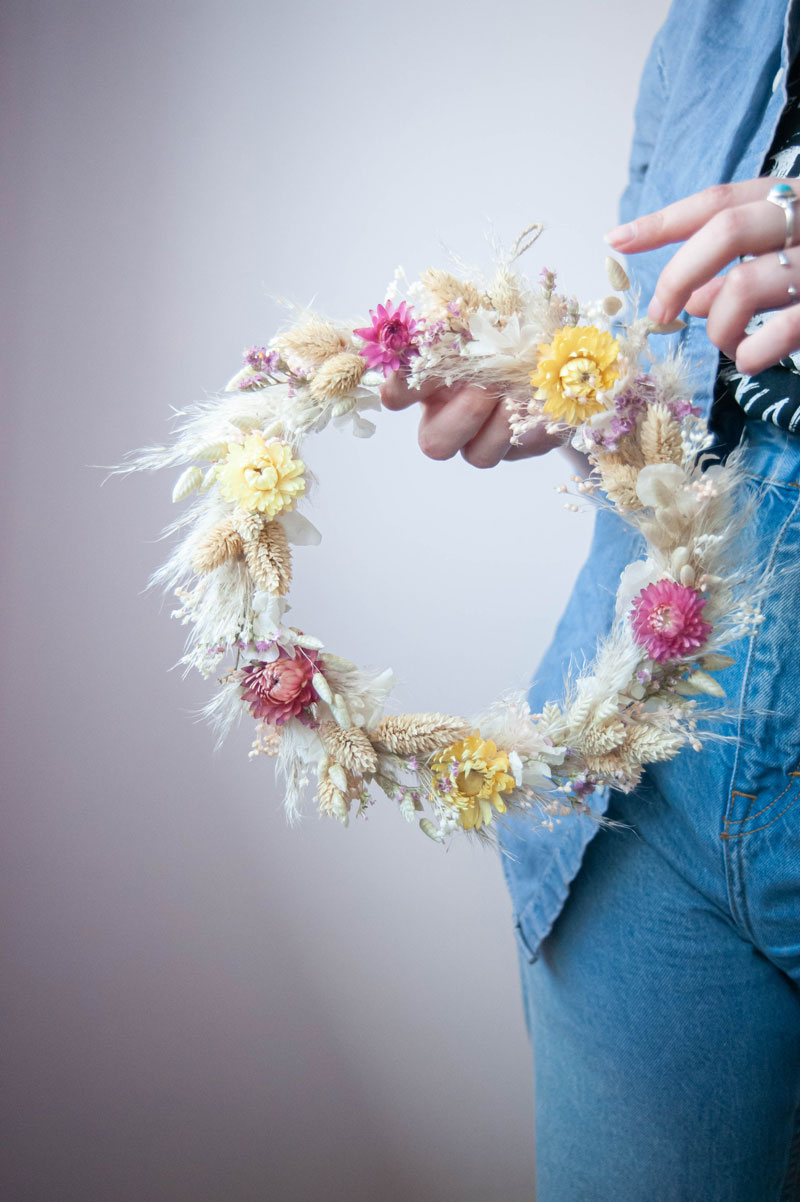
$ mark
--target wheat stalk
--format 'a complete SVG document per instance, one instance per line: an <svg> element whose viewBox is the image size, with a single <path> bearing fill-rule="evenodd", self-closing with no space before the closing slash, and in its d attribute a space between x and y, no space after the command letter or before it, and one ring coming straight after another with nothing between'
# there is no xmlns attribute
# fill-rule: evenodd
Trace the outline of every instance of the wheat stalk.
<svg viewBox="0 0 800 1202"><path fill-rule="evenodd" d="M244 543L244 553L249 571L257 588L266 590L273 594L281 596L288 592L291 581L291 554L287 538L283 527L279 521L272 521L262 524L255 538L247 539Z"/></svg>
<svg viewBox="0 0 800 1202"><path fill-rule="evenodd" d="M383 717L370 736L373 743L381 748L399 756L428 756L441 749L468 736L472 728L464 719L438 713L424 713Z"/></svg>
<svg viewBox="0 0 800 1202"><path fill-rule="evenodd" d="M377 754L368 737L361 728L354 726L344 729L332 721L325 721L320 725L319 733L323 741L326 751L331 759L342 765L345 770L362 776L374 774L377 769Z"/></svg>
<svg viewBox="0 0 800 1202"><path fill-rule="evenodd" d="M226 519L216 525L204 538L197 547L193 562L194 570L199 574L210 572L228 560L241 558L243 551L242 539L232 520Z"/></svg>
<svg viewBox="0 0 800 1202"><path fill-rule="evenodd" d="M309 386L312 396L319 400L338 399L348 396L359 384L367 368L366 360L359 354L352 352L344 352L334 355L326 360L315 374Z"/></svg>
<svg viewBox="0 0 800 1202"><path fill-rule="evenodd" d="M666 406L661 404L653 404L649 408L641 424L639 437L641 449L647 464L668 463L681 464L683 457L681 431L680 424L671 414Z"/></svg>

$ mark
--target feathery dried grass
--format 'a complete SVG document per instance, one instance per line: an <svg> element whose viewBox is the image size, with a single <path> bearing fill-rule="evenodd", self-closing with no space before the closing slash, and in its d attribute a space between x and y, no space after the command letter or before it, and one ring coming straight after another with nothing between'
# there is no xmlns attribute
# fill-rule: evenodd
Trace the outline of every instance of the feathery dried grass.
<svg viewBox="0 0 800 1202"><path fill-rule="evenodd" d="M638 510L643 507L637 492L636 486L638 475L638 469L625 461L621 455L612 453L598 457L597 463L601 478L601 486L612 503L625 510Z"/></svg>
<svg viewBox="0 0 800 1202"><path fill-rule="evenodd" d="M289 363L296 362L307 368L318 368L329 358L346 350L348 346L348 339L344 332L337 328L331 323L316 317L312 317L274 339L274 344L284 359Z"/></svg>
<svg viewBox="0 0 800 1202"><path fill-rule="evenodd" d="M471 733L472 727L461 718L435 713L384 716L371 733L371 740L375 745L401 756L428 756L452 743L460 741Z"/></svg>
<svg viewBox="0 0 800 1202"><path fill-rule="evenodd" d="M639 442L646 464L667 463L681 464L683 458L682 442L680 425L664 404L654 404L649 406L646 414L640 425Z"/></svg>
<svg viewBox="0 0 800 1202"><path fill-rule="evenodd" d="M194 569L199 575L212 571L226 561L241 558L243 553L243 540L231 519L225 519L213 528L204 538L197 547L193 563Z"/></svg>
<svg viewBox="0 0 800 1202"><path fill-rule="evenodd" d="M262 524L256 538L245 540L243 546L246 562L256 587L282 597L288 592L291 581L291 554L287 538L283 527L277 520Z"/></svg>
<svg viewBox="0 0 800 1202"><path fill-rule="evenodd" d="M320 727L319 732L329 758L339 764L347 771L361 776L374 774L377 769L377 754L369 739L363 730L355 725L343 730L336 722L324 721Z"/></svg>
<svg viewBox="0 0 800 1202"><path fill-rule="evenodd" d="M367 368L366 360L360 354L353 352L343 352L335 355L325 361L315 374L309 385L310 393L318 400L331 400L345 398L358 386Z"/></svg>
<svg viewBox="0 0 800 1202"><path fill-rule="evenodd" d="M326 772L320 775L317 792L317 798L320 814L336 818L346 823L352 801L358 799L364 788L364 780L356 774L347 771L347 787L346 792L342 793L333 782Z"/></svg>
<svg viewBox="0 0 800 1202"><path fill-rule="evenodd" d="M522 313L524 305L524 293L514 273L504 266L498 270L488 290L488 298L493 309L502 317L509 317L513 315Z"/></svg>

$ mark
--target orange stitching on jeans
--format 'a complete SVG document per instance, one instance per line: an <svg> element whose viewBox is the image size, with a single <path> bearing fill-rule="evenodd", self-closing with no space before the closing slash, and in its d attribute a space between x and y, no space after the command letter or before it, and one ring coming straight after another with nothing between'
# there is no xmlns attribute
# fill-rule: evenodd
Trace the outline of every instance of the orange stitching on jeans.
<svg viewBox="0 0 800 1202"><path fill-rule="evenodd" d="M746 472L746 475L753 480L759 480L765 483L774 484L796 489L800 489L800 483L782 480L774 477L769 477L752 472Z"/></svg>
<svg viewBox="0 0 800 1202"><path fill-rule="evenodd" d="M731 803L736 796L749 798L751 802L744 817L736 819L723 818L724 826L743 823L759 817L780 801L786 794L792 786L792 779L789 782L781 793L760 810L751 815L752 804L756 799L756 795L748 794L734 790L731 795ZM797 768L786 774L791 778L800 778L800 764Z"/></svg>
<svg viewBox="0 0 800 1202"><path fill-rule="evenodd" d="M766 829L773 824L794 805L800 795L799 792L784 808L781 812L774 817L768 822L759 827L733 834L724 832L719 836L724 839L740 839L758 831Z"/></svg>
<svg viewBox="0 0 800 1202"><path fill-rule="evenodd" d="M755 814L749 814L757 795L747 794L734 790L731 795L731 801L737 796L750 798L750 804L744 818L732 820L725 819L725 826L735 823L742 823L762 815L780 801L796 781L790 779L784 790L767 805ZM772 825L795 804L800 794L798 791L781 811L767 822L758 827L734 833L730 833L726 830L720 834L720 839L740 839L758 831L763 830ZM800 772L796 769L786 774L791 778L800 778Z"/></svg>

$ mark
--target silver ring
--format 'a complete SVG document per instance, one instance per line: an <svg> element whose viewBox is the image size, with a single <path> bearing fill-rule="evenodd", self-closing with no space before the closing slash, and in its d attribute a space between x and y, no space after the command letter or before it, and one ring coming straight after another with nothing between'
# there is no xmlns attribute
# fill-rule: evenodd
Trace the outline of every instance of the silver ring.
<svg viewBox="0 0 800 1202"><path fill-rule="evenodd" d="M777 251L777 255L780 266L786 268L790 267L790 263L788 257L783 249Z"/></svg>
<svg viewBox="0 0 800 1202"><path fill-rule="evenodd" d="M790 298L792 304L797 304L800 300L800 296L798 296L798 290L796 286L792 284L790 284L787 289L787 292Z"/></svg>
<svg viewBox="0 0 800 1202"><path fill-rule="evenodd" d="M782 249L785 250L793 244L795 224L795 211L796 197L792 188L788 184L780 182L771 187L766 199L783 210L786 223L786 231L784 244Z"/></svg>

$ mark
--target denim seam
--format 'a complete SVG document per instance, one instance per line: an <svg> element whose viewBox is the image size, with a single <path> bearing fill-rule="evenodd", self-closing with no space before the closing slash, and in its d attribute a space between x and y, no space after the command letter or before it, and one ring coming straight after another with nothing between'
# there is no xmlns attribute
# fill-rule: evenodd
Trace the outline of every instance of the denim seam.
<svg viewBox="0 0 800 1202"><path fill-rule="evenodd" d="M743 851L743 840L734 841L726 836L726 830L719 833L722 844L729 903L733 917L741 924L750 939L756 941L750 920L744 870ZM723 820L725 828L732 822L732 808L736 795L751 798L744 821L746 821L756 801L756 796L735 789L736 779L740 764L743 738L743 727L746 708L745 703L751 679L757 639L761 630L759 625L751 637L740 695L740 714L737 730L737 745L730 780L730 792L727 810ZM798 498L783 522L771 550L765 568L766 572L770 571L800 502Z"/></svg>
<svg viewBox="0 0 800 1202"><path fill-rule="evenodd" d="M793 1126L793 1133L790 1143L786 1171L782 1185L779 1202L797 1202L800 1197L800 1103L797 1104Z"/></svg>

